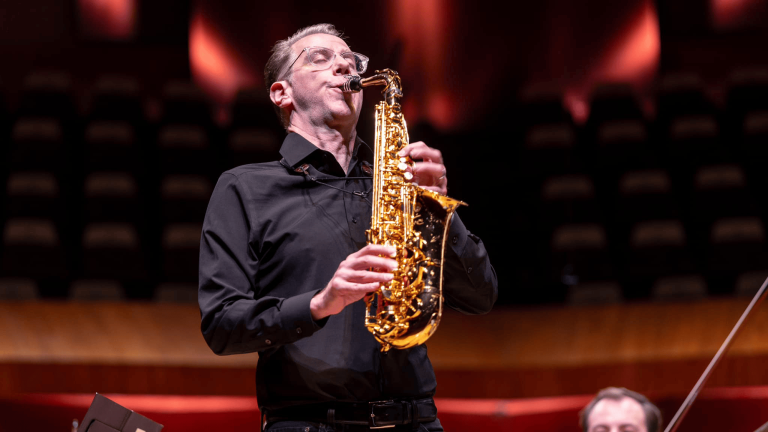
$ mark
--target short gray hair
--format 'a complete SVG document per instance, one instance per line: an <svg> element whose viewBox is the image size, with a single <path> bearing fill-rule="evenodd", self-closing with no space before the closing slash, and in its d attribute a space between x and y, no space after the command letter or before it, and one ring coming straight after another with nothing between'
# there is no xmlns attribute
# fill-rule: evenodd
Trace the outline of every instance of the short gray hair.
<svg viewBox="0 0 768 432"><path fill-rule="evenodd" d="M290 70L285 70L293 59L294 54L291 48L294 43L307 36L314 34L323 33L338 37L344 39L343 34L336 29L334 25L326 23L321 24L317 24L300 29L291 36L283 40L276 42L272 49L272 53L265 66L265 83L268 91L274 83L282 79L290 80L292 75ZM275 105L275 109L284 127L288 127L288 120L283 114L281 109Z"/></svg>
<svg viewBox="0 0 768 432"><path fill-rule="evenodd" d="M593 400L579 413L580 417L580 426L584 432L588 432L589 427L588 420L590 414L597 403L603 399L619 400L625 398L629 398L638 402L641 406L645 415L647 430L649 432L661 432L662 420L660 410L643 395L625 388L609 387L601 390Z"/></svg>

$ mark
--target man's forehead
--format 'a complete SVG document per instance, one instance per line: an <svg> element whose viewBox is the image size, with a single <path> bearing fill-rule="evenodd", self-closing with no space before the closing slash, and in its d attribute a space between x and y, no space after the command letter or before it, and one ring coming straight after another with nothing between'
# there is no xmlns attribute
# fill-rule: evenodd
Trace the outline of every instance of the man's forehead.
<svg viewBox="0 0 768 432"><path fill-rule="evenodd" d="M606 398L599 401L593 408L589 415L588 422L591 426L597 422L616 422L631 423L641 425L645 425L645 414L640 403L630 397L625 397L617 400Z"/></svg>
<svg viewBox="0 0 768 432"><path fill-rule="evenodd" d="M336 36L324 33L316 33L304 37L295 42L292 47L293 51L297 53L303 49L310 46L319 46L333 49L337 51L348 51L349 47L344 40Z"/></svg>

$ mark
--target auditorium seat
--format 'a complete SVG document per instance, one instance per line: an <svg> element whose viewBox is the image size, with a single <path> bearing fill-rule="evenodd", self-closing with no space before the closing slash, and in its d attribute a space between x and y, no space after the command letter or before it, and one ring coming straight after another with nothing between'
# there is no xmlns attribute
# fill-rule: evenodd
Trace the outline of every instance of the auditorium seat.
<svg viewBox="0 0 768 432"><path fill-rule="evenodd" d="M768 193L768 174L766 171L765 161L768 160L768 147L765 142L768 142L768 110L762 111L755 111L747 113L744 119L741 132L741 146L744 164L748 177L759 193L762 194Z"/></svg>
<svg viewBox="0 0 768 432"><path fill-rule="evenodd" d="M688 176L690 171L703 164L719 163L731 161L731 155L721 143L720 127L715 117L706 115L700 116L689 116L677 118L671 122L668 138L668 162L673 166L680 168L680 176Z"/></svg>
<svg viewBox="0 0 768 432"><path fill-rule="evenodd" d="M154 298L155 302L168 303L198 303L198 285L194 283L162 283L155 289Z"/></svg>
<svg viewBox="0 0 768 432"><path fill-rule="evenodd" d="M144 110L140 86L137 80L133 77L117 75L108 75L99 78L91 89L91 100L89 118L93 120L100 120L124 122L134 126L140 124L144 119Z"/></svg>
<svg viewBox="0 0 768 432"><path fill-rule="evenodd" d="M274 105L270 99L267 89L260 87L254 87L250 88L243 88L238 91L232 106L232 120L231 125L233 129L248 128L266 129L272 132L280 133L283 132L283 128L275 111Z"/></svg>
<svg viewBox="0 0 768 432"><path fill-rule="evenodd" d="M748 271L761 270L768 270L768 263L766 263L765 242L765 230L761 219L757 217L740 217L738 218L725 218L719 219L712 225L710 233L710 244L708 245L706 267L714 279L718 280L718 290L725 290L730 291L733 287L733 282L737 275Z"/></svg>
<svg viewBox="0 0 768 432"><path fill-rule="evenodd" d="M611 263L608 241L605 229L601 224L569 224L559 227L553 232L551 240L551 262L550 279L561 281L566 285L574 285L585 282L611 280L614 276Z"/></svg>
<svg viewBox="0 0 768 432"><path fill-rule="evenodd" d="M164 227L162 237L163 261L162 261L164 281L169 282L196 282L198 277L199 253L200 241L202 230L202 221L199 223L191 223L169 224Z"/></svg>
<svg viewBox="0 0 768 432"><path fill-rule="evenodd" d="M267 128L248 127L234 130L230 133L228 143L227 153L228 153L226 169L246 164L266 162L280 160L279 150L282 143L283 134L273 129Z"/></svg>
<svg viewBox="0 0 768 432"><path fill-rule="evenodd" d="M627 169L635 169L656 167L656 163L649 145L647 128L641 119L621 120L607 121L597 127L597 131L595 159L599 171L610 175L612 181L616 174Z"/></svg>
<svg viewBox="0 0 768 432"><path fill-rule="evenodd" d="M735 124L740 126L745 114L756 111L763 111L768 110L768 69L762 68L746 68L735 70L729 78L726 100L726 114L729 120Z"/></svg>
<svg viewBox="0 0 768 432"><path fill-rule="evenodd" d="M123 222L140 223L143 216L143 207L136 178L131 174L124 172L95 172L87 175L84 185L84 199L85 207L84 222Z"/></svg>
<svg viewBox="0 0 768 432"><path fill-rule="evenodd" d="M657 102L657 121L660 125L663 134L672 120L679 117L697 115L711 115L716 110L706 94L704 81L698 74L689 72L666 73L660 80L659 84Z"/></svg>
<svg viewBox="0 0 768 432"><path fill-rule="evenodd" d="M619 303L623 301L622 289L620 284L616 281L601 281L597 282L578 283L569 287L567 303L573 305L591 305Z"/></svg>
<svg viewBox="0 0 768 432"><path fill-rule="evenodd" d="M558 123L533 126L527 133L525 137L524 146L519 163L519 168L522 174L526 177L540 180L545 177L551 175L563 174L578 171L580 167L576 154L576 132L573 126L568 123Z"/></svg>
<svg viewBox="0 0 768 432"><path fill-rule="evenodd" d="M173 124L162 127L158 133L157 144L159 155L159 163L161 174L200 174L209 175L218 168L216 161L209 142L207 133L204 127L196 125Z"/></svg>
<svg viewBox="0 0 768 432"><path fill-rule="evenodd" d="M703 166L698 169L695 176L690 211L693 227L699 239L707 239L711 225L717 218L739 216L757 216L759 212L758 206L747 188L746 177L742 168L735 164L724 164ZM703 244L707 241L699 241Z"/></svg>
<svg viewBox="0 0 768 432"><path fill-rule="evenodd" d="M615 203L615 219L624 229L628 229L636 223L644 220L663 219L672 219L679 218L680 214L674 194L670 177L665 170L639 170L624 173L620 178L618 185L618 193Z"/></svg>
<svg viewBox="0 0 768 432"><path fill-rule="evenodd" d="M93 121L86 126L84 136L84 159L86 171L96 171L113 170L132 171L139 169L139 151L136 144L136 134L135 129L130 123L123 121Z"/></svg>
<svg viewBox="0 0 768 432"><path fill-rule="evenodd" d="M587 175L579 174L555 176L545 179L541 187L539 220L543 229L549 232L553 227L569 223L598 222L602 221L600 209L596 197L595 188L592 181Z"/></svg>
<svg viewBox="0 0 768 432"><path fill-rule="evenodd" d="M37 217L58 219L58 223L64 222L61 217L64 204L61 188L57 179L52 172L12 172L8 177L6 187L6 216L11 217Z"/></svg>
<svg viewBox="0 0 768 432"><path fill-rule="evenodd" d="M698 168L694 179L695 209L698 215L706 211L707 203L714 207L723 207L720 213L739 215L751 214L757 211L756 204L747 190L746 176L742 168L736 164L724 164L703 166Z"/></svg>
<svg viewBox="0 0 768 432"><path fill-rule="evenodd" d="M66 258L67 251L61 240L60 234L53 220L32 218L11 218L6 221L3 232L3 239L0 270L3 277L16 277L31 278L38 282L45 281L47 288L43 294L56 296L62 294L60 284L70 275Z"/></svg>
<svg viewBox="0 0 768 432"><path fill-rule="evenodd" d="M546 84L532 84L523 87L518 98L519 104L519 113L518 117L523 130L526 130L533 126L545 124L572 123L572 119L570 113L563 107L563 94L561 88L558 86Z"/></svg>
<svg viewBox="0 0 768 432"><path fill-rule="evenodd" d="M629 247L626 259L626 270L632 296L643 296L648 294L649 283L661 277L692 272L696 270L695 264L689 252L686 234L681 220L662 220L644 221L634 224L630 231Z"/></svg>
<svg viewBox="0 0 768 432"><path fill-rule="evenodd" d="M598 127L606 122L616 120L642 120L644 116L637 101L636 94L629 83L614 82L612 83L601 83L595 86L591 94L590 107L590 113L588 123L593 127Z"/></svg>
<svg viewBox="0 0 768 432"><path fill-rule="evenodd" d="M203 221L213 187L209 178L199 175L168 175L161 181L161 218L163 223L180 222L192 222L199 223Z"/></svg>
<svg viewBox="0 0 768 432"><path fill-rule="evenodd" d="M34 279L30 278L4 278L0 277L0 301L26 301L37 300L40 296L38 285Z"/></svg>
<svg viewBox="0 0 768 432"><path fill-rule="evenodd" d="M119 281L104 279L79 279L71 282L68 299L75 301L122 301L126 297L124 288Z"/></svg>
<svg viewBox="0 0 768 432"><path fill-rule="evenodd" d="M127 223L88 223L83 230L83 270L82 275L84 279L114 279L123 281L146 280L147 272L138 231L135 226Z"/></svg>
<svg viewBox="0 0 768 432"><path fill-rule="evenodd" d="M758 291L768 276L768 270L761 270L759 271L750 271L739 274L736 279L735 291L735 295L745 297L753 297Z"/></svg>
<svg viewBox="0 0 768 432"><path fill-rule="evenodd" d="M60 120L49 118L26 118L19 118L13 126L9 159L10 166L17 170L26 169L61 171L65 162L64 141L64 136Z"/></svg>
<svg viewBox="0 0 768 432"><path fill-rule="evenodd" d="M705 278L698 274L689 274L687 275L677 275L658 278L653 284L651 291L652 299L662 301L682 301L701 300L707 296L707 284Z"/></svg>
<svg viewBox="0 0 768 432"><path fill-rule="evenodd" d="M17 114L24 117L50 117L65 120L73 118L77 115L76 106L73 101L72 88L72 79L66 72L52 71L39 71L30 73L26 76L23 83L21 99Z"/></svg>
<svg viewBox="0 0 768 432"><path fill-rule="evenodd" d="M199 125L204 128L209 127L212 123L212 108L209 100L203 92L194 83L187 81L171 81L164 86L163 91L163 113L162 118L164 124L182 124Z"/></svg>

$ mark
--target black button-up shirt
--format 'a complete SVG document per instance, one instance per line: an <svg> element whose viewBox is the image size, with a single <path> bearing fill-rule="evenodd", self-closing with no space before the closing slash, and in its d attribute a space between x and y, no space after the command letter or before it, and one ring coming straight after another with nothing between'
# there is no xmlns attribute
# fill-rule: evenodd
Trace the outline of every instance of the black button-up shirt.
<svg viewBox="0 0 768 432"><path fill-rule="evenodd" d="M321 150L299 135L291 132L285 139L280 152L284 158L279 162L246 165L224 172L218 181L209 203L202 231L199 274L199 298L202 334L215 354L226 355L258 351L257 395L260 406L274 409L290 405L331 401L367 401L433 395L436 387L435 376L424 345L382 354L378 343L365 327L365 305L362 300L348 306L340 313L316 322L312 319L309 306L313 296L326 286L341 262L366 244L365 232L370 226L372 208L366 193L371 190L371 178L367 173L372 151L358 138L347 176L332 154ZM444 262L444 295L448 306L467 313L489 312L497 296L496 276L481 240L468 232L458 216L454 216Z"/></svg>

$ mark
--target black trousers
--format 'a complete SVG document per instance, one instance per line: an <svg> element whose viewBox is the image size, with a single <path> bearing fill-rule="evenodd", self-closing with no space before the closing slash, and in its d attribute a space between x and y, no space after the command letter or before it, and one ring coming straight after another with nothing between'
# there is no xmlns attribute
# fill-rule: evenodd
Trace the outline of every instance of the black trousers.
<svg viewBox="0 0 768 432"><path fill-rule="evenodd" d="M368 432L372 431L366 426L350 425L328 425L321 423L314 423L302 421L279 421L267 425L264 432ZM431 422L420 424L416 432L443 432L443 429L438 419ZM372 430L374 432L378 431L387 432L399 432L412 431L411 425L404 425L391 428Z"/></svg>

